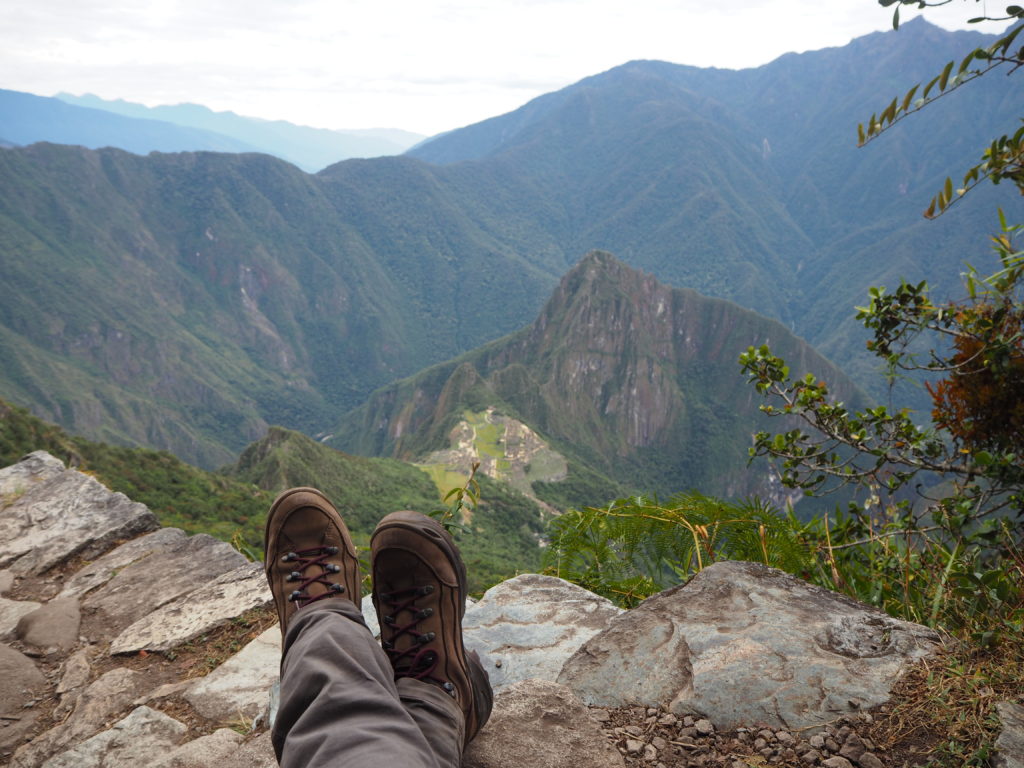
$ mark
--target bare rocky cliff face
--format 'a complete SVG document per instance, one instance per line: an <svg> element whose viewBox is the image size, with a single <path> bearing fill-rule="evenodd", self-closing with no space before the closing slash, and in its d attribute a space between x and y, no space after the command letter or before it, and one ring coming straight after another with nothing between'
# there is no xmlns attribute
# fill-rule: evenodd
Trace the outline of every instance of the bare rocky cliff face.
<svg viewBox="0 0 1024 768"><path fill-rule="evenodd" d="M609 253L591 252L566 275L534 323L522 331L378 392L367 405L347 418L334 443L344 450L419 460L428 450L446 450L453 421L467 407L477 410L485 405L522 421L549 442L552 448L631 488L663 495L694 488L713 494L733 497L755 494L781 502L787 499L767 464L747 467L751 432L771 426L757 410L761 400L739 371L738 357L748 346L766 344L787 360L795 374L813 373L829 382L838 400L857 401L857 389L839 369L778 323L725 301L670 287L619 262Z"/></svg>
<svg viewBox="0 0 1024 768"><path fill-rule="evenodd" d="M936 634L755 563L722 562L708 567L688 583L653 597L630 612L560 579L527 573L497 585L468 607L464 621L466 644L478 652L497 692L492 719L468 749L463 763L470 768L679 768L770 764L870 768L887 765L884 753L858 731L865 712L886 701L902 672L940 647ZM0 674L0 760L17 768L124 768L143 765L161 768L272 768L275 764L268 731L280 659L280 634L259 563L250 563L222 541L157 526L149 510L39 451L0 472ZM1019 709L1007 702L1002 746L1009 766L1020 757ZM368 596L362 603L368 626L376 624Z"/></svg>

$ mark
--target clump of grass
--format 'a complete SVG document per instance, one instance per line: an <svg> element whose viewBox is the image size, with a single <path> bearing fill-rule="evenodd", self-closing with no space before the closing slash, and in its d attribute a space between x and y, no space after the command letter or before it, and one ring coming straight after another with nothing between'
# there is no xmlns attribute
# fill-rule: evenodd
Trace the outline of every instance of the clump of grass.
<svg viewBox="0 0 1024 768"><path fill-rule="evenodd" d="M924 765L948 768L989 768L993 754L993 744L1000 730L1000 723L996 708L997 702L1015 699L1021 695L1024 676L1024 640L1007 640L992 648L981 650L953 640L949 649L938 656L921 662L896 685L891 702L880 711L870 732L871 738L888 754L892 765Z"/></svg>

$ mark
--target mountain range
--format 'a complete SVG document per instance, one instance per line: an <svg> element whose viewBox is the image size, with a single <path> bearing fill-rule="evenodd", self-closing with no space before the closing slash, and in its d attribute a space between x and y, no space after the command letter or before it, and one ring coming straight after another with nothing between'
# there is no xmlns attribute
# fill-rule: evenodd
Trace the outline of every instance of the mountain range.
<svg viewBox="0 0 1024 768"><path fill-rule="evenodd" d="M509 388L524 366L542 388L594 339L595 328L570 323L565 340L531 337L552 357L500 364L491 346L458 363L442 363L479 347L576 305L559 282L585 253L600 248L667 285L730 301L781 323L729 320L750 339L780 340L783 325L812 342L861 384L870 385L871 366L852 315L871 284L929 278L940 292L956 291L960 262L983 253L998 201L1016 221L1019 203L983 186L937 222L923 222L918 214L946 174L968 165L989 137L1017 119L1020 85L984 78L861 150L854 149L855 123L987 38L974 33L949 33L917 20L894 32L869 35L841 48L787 56L753 71L708 70L650 61L632 62L530 102L514 112L434 138L401 157L348 160L311 175L269 156L204 152L150 155L42 144L0 151L0 273L6 290L0 313L0 393L75 431L118 442L161 446L208 467L225 464L274 422L369 452L443 451L457 410L417 410L417 418L435 428L392 444L373 419L395 416L376 389L428 367L443 391L453 372L474 370L489 397L467 404L471 423L496 402L559 448L570 477L588 467L615 487L712 482L714 461L732 461L742 452L738 417L722 428L734 445L709 451L706 466L673 481L682 464L647 465L670 453L699 453L693 433L660 424L657 409L673 409L699 431L699 415L748 413L721 393L750 398L733 363L739 350L717 349L713 376L675 391L680 356L646 370L666 383L639 422L658 425L657 439L645 444L629 426L610 443L582 440L569 421L588 424L629 386L614 375L589 405L571 405L572 391L549 391L529 403ZM653 344L664 330L661 319L645 315L629 345ZM705 308L684 318L704 335L703 312L726 312L687 293L670 301ZM627 345L617 376L656 359ZM716 492L744 491L748 484L723 480ZM565 301L544 306L553 291Z"/></svg>
<svg viewBox="0 0 1024 768"><path fill-rule="evenodd" d="M85 146L90 148L115 147L135 153L199 151L266 153L288 161L308 172L314 172L344 159L399 154L427 137L398 129L330 130L297 125L281 120L271 121L241 116L231 112L215 112L203 106L192 104L152 107L121 100L105 100L90 94L79 96L63 93L53 98L0 89L0 135L8 144L25 145L42 141Z"/></svg>

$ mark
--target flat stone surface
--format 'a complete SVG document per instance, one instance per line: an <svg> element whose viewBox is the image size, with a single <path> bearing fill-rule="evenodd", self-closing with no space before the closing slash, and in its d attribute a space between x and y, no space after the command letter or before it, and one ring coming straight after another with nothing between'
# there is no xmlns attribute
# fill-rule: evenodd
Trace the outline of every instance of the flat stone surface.
<svg viewBox="0 0 1024 768"><path fill-rule="evenodd" d="M269 690L279 676L281 653L281 635L279 627L275 625L250 642L244 649L191 686L185 694L185 698L202 716L215 721L226 722L243 718L253 719L269 707Z"/></svg>
<svg viewBox="0 0 1024 768"><path fill-rule="evenodd" d="M524 574L500 583L486 592L479 602L468 607L463 622L465 644L468 649L477 651L496 691L515 682L529 678L556 680L564 663L584 642L608 626L622 611L608 600L561 579L533 574Z"/></svg>
<svg viewBox="0 0 1024 768"><path fill-rule="evenodd" d="M148 768L277 768L277 762L267 733L260 736L247 738L230 729L220 729L211 734L181 745L164 758L149 764Z"/></svg>
<svg viewBox="0 0 1024 768"><path fill-rule="evenodd" d="M0 598L0 638L6 638L14 634L19 621L24 616L31 613L40 608L42 604L34 601L19 601Z"/></svg>
<svg viewBox="0 0 1024 768"><path fill-rule="evenodd" d="M564 686L541 679L526 679L510 685L496 695L492 714L489 721L467 748L463 761L464 768L623 768L623 758L609 743L598 723L592 719L587 708Z"/></svg>
<svg viewBox="0 0 1024 768"><path fill-rule="evenodd" d="M163 713L146 707L139 707L111 727L47 761L43 768L134 768L151 765L180 742L187 730L185 725Z"/></svg>
<svg viewBox="0 0 1024 768"><path fill-rule="evenodd" d="M380 632L380 628L375 609L372 602L372 595L368 594L362 598L361 605L361 609L365 623L375 638L379 638Z"/></svg>
<svg viewBox="0 0 1024 768"><path fill-rule="evenodd" d="M90 672L89 652L84 648L68 657L63 666L61 673L61 679L55 691L59 694L63 694L83 687L88 680Z"/></svg>
<svg viewBox="0 0 1024 768"><path fill-rule="evenodd" d="M0 509L8 506L30 488L59 475L65 471L65 466L63 462L44 451L36 451L25 456L17 463L0 469Z"/></svg>
<svg viewBox="0 0 1024 768"><path fill-rule="evenodd" d="M43 605L35 611L22 617L18 623L16 630L17 637L26 644L42 649L56 649L60 651L70 651L78 645L81 617L78 598L56 598Z"/></svg>
<svg viewBox="0 0 1024 768"><path fill-rule="evenodd" d="M111 716L125 710L141 692L149 688L145 675L123 668L117 668L109 671L96 680L78 695L73 710L67 720L38 736L16 752L11 764L13 768L36 768L51 756L94 735L107 724Z"/></svg>
<svg viewBox="0 0 1024 768"><path fill-rule="evenodd" d="M15 720L4 719L5 727L0 728L0 753L7 752L23 742L25 736L34 724L37 715L36 711L25 707L45 692L46 680L33 661L16 650L0 643L0 715L19 718Z"/></svg>
<svg viewBox="0 0 1024 768"><path fill-rule="evenodd" d="M31 486L11 504L0 510L0 565L21 576L39 574L77 554L89 559L100 555L118 539L129 538L159 527L156 518L144 505L131 501L123 494L111 492L92 477L73 470L65 470Z"/></svg>
<svg viewBox="0 0 1024 768"><path fill-rule="evenodd" d="M997 703L997 711L999 715L1002 727L996 742L996 755L993 762L996 768L1024 768L1024 701L1017 703L1005 701Z"/></svg>
<svg viewBox="0 0 1024 768"><path fill-rule="evenodd" d="M227 543L205 534L169 536L159 531L137 541L149 540L153 544L159 538L160 548L151 548L132 561L121 565L106 583L95 588L84 600L83 605L88 614L87 633L91 640L108 640L136 621L151 614L156 609L209 584L218 578L245 565L247 561L241 554ZM93 564L98 564L109 557L117 563L124 559L116 550ZM117 549L131 546L133 542Z"/></svg>
<svg viewBox="0 0 1024 768"><path fill-rule="evenodd" d="M14 573L9 570L0 570L0 595L5 594L13 587L15 579Z"/></svg>
<svg viewBox="0 0 1024 768"><path fill-rule="evenodd" d="M613 619L608 629L590 639L566 663L558 679L588 704L617 707L635 704L664 707L675 714L707 716L720 730L753 723L797 729L829 722L841 715L886 703L896 680L912 663L934 652L940 646L937 634L925 627L897 620L851 599L810 585L800 579L756 563L724 562L711 565L686 584L652 597L634 609Z"/></svg>
<svg viewBox="0 0 1024 768"><path fill-rule="evenodd" d="M59 597L80 597L106 583L116 576L120 570L133 563L142 560L151 554L179 547L188 537L184 531L176 528L162 528L126 542L81 568L65 581Z"/></svg>
<svg viewBox="0 0 1024 768"><path fill-rule="evenodd" d="M261 565L257 563L246 564L163 606L129 626L110 644L111 655L135 652L139 650L164 651L181 644L210 630L250 609L270 604L272 599Z"/></svg>

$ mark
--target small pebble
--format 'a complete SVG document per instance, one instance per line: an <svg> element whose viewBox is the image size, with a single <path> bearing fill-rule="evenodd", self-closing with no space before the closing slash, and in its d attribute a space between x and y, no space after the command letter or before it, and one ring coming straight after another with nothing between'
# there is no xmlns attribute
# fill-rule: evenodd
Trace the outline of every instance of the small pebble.
<svg viewBox="0 0 1024 768"><path fill-rule="evenodd" d="M627 739L625 745L627 753L632 754L638 754L642 752L645 746L643 742L635 739Z"/></svg>
<svg viewBox="0 0 1024 768"><path fill-rule="evenodd" d="M650 744L646 744L643 749L644 755L644 760L649 762L653 762L657 759L658 755L657 749Z"/></svg>
<svg viewBox="0 0 1024 768"><path fill-rule="evenodd" d="M811 747L817 750L823 749L825 742L825 737L820 734L816 734L811 736L808 742Z"/></svg>
<svg viewBox="0 0 1024 768"><path fill-rule="evenodd" d="M694 725L698 733L705 736L713 734L715 729L711 722L706 719L699 719Z"/></svg>

